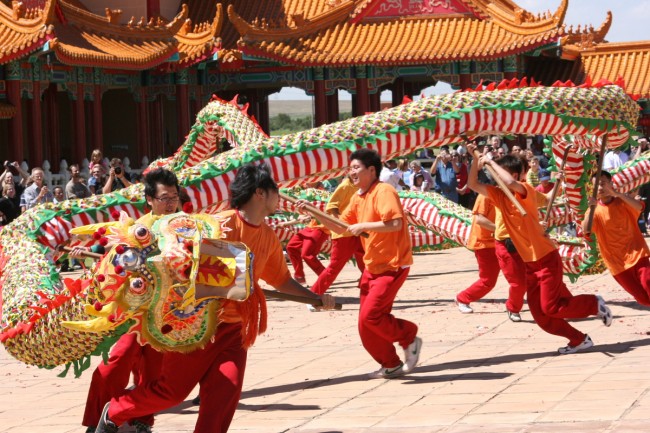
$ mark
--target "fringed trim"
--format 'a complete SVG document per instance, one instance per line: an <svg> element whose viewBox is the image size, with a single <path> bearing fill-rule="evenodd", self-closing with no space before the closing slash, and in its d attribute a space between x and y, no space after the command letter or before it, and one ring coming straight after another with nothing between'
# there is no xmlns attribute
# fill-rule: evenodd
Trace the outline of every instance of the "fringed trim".
<svg viewBox="0 0 650 433"><path fill-rule="evenodd" d="M235 304L238 313L242 320L242 341L243 347L247 349L253 345L256 339L257 335L264 333L267 328L267 313L266 300L262 291L256 286L247 300Z"/></svg>

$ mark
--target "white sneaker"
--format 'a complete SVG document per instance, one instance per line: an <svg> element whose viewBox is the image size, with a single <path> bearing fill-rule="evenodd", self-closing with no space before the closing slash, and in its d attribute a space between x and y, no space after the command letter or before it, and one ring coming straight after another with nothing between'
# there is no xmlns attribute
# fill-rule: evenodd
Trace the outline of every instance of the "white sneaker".
<svg viewBox="0 0 650 433"><path fill-rule="evenodd" d="M421 350L422 344L422 339L416 336L412 343L405 349L405 361L404 372L406 373L410 372L414 369L418 362Z"/></svg>
<svg viewBox="0 0 650 433"><path fill-rule="evenodd" d="M598 300L598 311L597 316L602 320L604 325L608 327L611 326L613 319L613 315L609 307L607 307L604 299L599 295L595 295Z"/></svg>
<svg viewBox="0 0 650 433"><path fill-rule="evenodd" d="M558 353L562 355L575 353L593 347L594 343L588 335L585 335L584 341L575 346L568 345L564 347L558 348Z"/></svg>
<svg viewBox="0 0 650 433"><path fill-rule="evenodd" d="M307 304L306 306L308 311L311 312L320 312L321 310L321 309L316 307L311 304Z"/></svg>
<svg viewBox="0 0 650 433"><path fill-rule="evenodd" d="M399 377L405 374L405 372L403 368L404 364L400 363L397 367L391 368L385 368L383 367L376 371L368 374L368 378L373 379L390 379Z"/></svg>
<svg viewBox="0 0 650 433"><path fill-rule="evenodd" d="M522 320L520 313L510 312L512 311L507 310L507 314L509 319L513 322L521 322Z"/></svg>
<svg viewBox="0 0 650 433"><path fill-rule="evenodd" d="M462 303L457 300L455 301L460 312L464 314L468 314L473 313L473 309L471 308L469 304Z"/></svg>

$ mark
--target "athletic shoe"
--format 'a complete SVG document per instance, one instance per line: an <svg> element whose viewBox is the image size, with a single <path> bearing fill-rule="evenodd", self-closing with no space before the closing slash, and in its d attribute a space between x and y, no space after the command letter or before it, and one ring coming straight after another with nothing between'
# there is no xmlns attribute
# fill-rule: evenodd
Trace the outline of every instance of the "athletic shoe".
<svg viewBox="0 0 650 433"><path fill-rule="evenodd" d="M373 379L390 379L399 377L405 374L405 372L403 368L405 364L401 363L396 367L390 368L385 368L383 367L376 371L368 374L368 378Z"/></svg>
<svg viewBox="0 0 650 433"><path fill-rule="evenodd" d="M611 326L613 320L613 316L611 311L609 307L607 307L605 301L600 295L595 295L598 300L598 311L597 315L602 321L604 325L608 327Z"/></svg>
<svg viewBox="0 0 650 433"><path fill-rule="evenodd" d="M196 406L200 405L200 396L195 397L192 401L192 404Z"/></svg>
<svg viewBox="0 0 650 433"><path fill-rule="evenodd" d="M414 369L418 362L421 350L422 344L422 339L416 336L411 344L405 349L405 364L403 368L404 372L406 373L410 372Z"/></svg>
<svg viewBox="0 0 650 433"><path fill-rule="evenodd" d="M140 421L133 421L132 424L135 428L135 433L152 433L152 427Z"/></svg>
<svg viewBox="0 0 650 433"><path fill-rule="evenodd" d="M522 320L522 319L519 313L508 311L510 310L507 310L507 314L509 319L513 322L521 322Z"/></svg>
<svg viewBox="0 0 650 433"><path fill-rule="evenodd" d="M96 433L118 433L119 427L108 418L108 413L110 402L105 404L101 414L99 423L96 430Z"/></svg>
<svg viewBox="0 0 650 433"><path fill-rule="evenodd" d="M571 354L593 347L593 342L589 336L586 334L584 339L579 345L573 346L568 345L564 347L558 349L559 354L563 355L567 354Z"/></svg>
<svg viewBox="0 0 650 433"><path fill-rule="evenodd" d="M323 311L319 308L318 308L311 304L307 304L306 307L309 312L318 312Z"/></svg>
<svg viewBox="0 0 650 433"><path fill-rule="evenodd" d="M95 433L96 431L96 427L88 427L85 433Z"/></svg>
<svg viewBox="0 0 650 433"><path fill-rule="evenodd" d="M458 308L461 313L466 314L473 313L473 309L471 308L469 304L462 303L457 300L455 301L456 303Z"/></svg>
<svg viewBox="0 0 650 433"><path fill-rule="evenodd" d="M294 281L295 279L298 283L302 284L306 284L306 280L305 277L300 277L294 276Z"/></svg>

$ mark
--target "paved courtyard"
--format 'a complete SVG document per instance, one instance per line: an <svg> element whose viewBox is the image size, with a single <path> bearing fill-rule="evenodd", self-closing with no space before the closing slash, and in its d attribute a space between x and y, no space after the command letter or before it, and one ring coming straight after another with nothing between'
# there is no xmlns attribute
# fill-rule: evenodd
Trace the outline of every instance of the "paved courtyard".
<svg viewBox="0 0 650 433"><path fill-rule="evenodd" d="M418 323L424 344L420 363L412 374L393 380L367 380L364 374L379 368L361 346L355 325L359 306L356 285L358 271L348 264L331 292L345 303L344 311L309 313L305 306L285 301L269 301L269 329L250 351L243 395L230 431L267 433L456 432L648 432L650 421L650 313L616 285L609 273L584 277L570 287L573 293L599 293L609 302L616 319L609 329L595 318L574 323L593 338L596 346L584 353L560 356L555 351L567 341L540 331L525 306L522 323L509 322L505 312L506 283L501 276L496 289L481 302L474 303L475 314L460 315L453 302L455 293L475 280L477 267L472 253L462 248L416 255L412 271L395 304L394 314ZM88 371L80 379L55 377L61 369L50 371L22 365L0 348L0 432L84 432L80 424L90 376ZM198 409L190 403L197 390L182 404L156 416L155 432L192 432ZM306 278L313 283L313 273Z"/></svg>

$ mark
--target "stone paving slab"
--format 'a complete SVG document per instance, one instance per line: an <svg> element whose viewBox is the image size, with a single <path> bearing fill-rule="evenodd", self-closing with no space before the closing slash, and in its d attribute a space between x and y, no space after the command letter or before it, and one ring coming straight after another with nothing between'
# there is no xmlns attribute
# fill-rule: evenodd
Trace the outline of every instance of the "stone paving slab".
<svg viewBox="0 0 650 433"><path fill-rule="evenodd" d="M352 265L347 265L331 292L346 304L343 311L311 313L302 305L276 300L269 301L269 329L250 350L243 395L230 431L238 433L289 433L498 432L502 433L587 432L647 432L650 414L650 314L618 286L609 274L582 277L576 284L568 284L574 294L595 293L603 295L615 314L614 324L606 329L598 319L577 320L574 325L591 336L596 346L584 353L560 356L555 351L567 341L540 331L524 306L522 323L510 322L505 313L506 282L501 276L495 290L482 301L472 304L475 314L460 314L453 303L456 293L475 281L477 267L472 252L460 249L418 254L410 275L395 303L394 314L417 323L424 343L420 364L411 375L392 380L367 380L364 374L379 368L362 347L357 333L358 295L356 284L359 274ZM51 371L21 364L0 348L0 432L84 432L80 424L90 377L89 371L79 379L55 377L62 369ZM183 403L156 416L155 432L192 432L198 409L190 403L197 390ZM307 274L308 281L314 281L314 274Z"/></svg>

